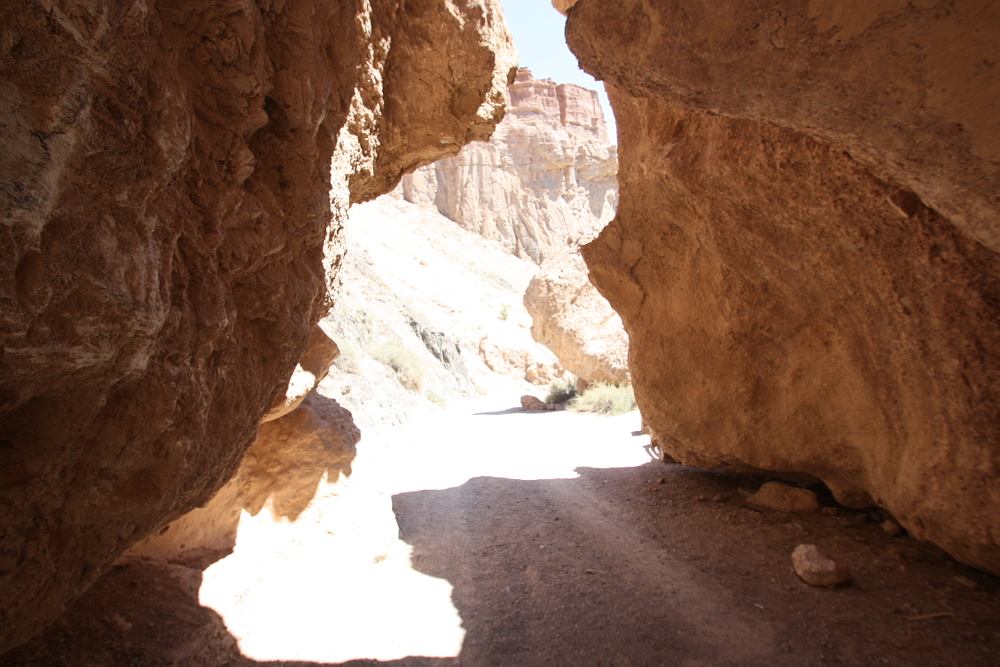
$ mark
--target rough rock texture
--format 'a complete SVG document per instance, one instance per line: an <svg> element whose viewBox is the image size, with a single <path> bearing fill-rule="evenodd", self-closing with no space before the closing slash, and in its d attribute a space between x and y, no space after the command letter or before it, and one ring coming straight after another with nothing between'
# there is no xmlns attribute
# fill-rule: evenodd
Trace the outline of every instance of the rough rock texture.
<svg viewBox="0 0 1000 667"><path fill-rule="evenodd" d="M203 506L193 510L133 545L119 558L119 562L130 562L138 558L150 558L203 565L228 555L235 546L241 510L248 509L256 514L272 494L282 509L292 505L292 511L276 512L279 516L297 516L312 497L310 490L316 487L315 479L326 473L335 480L342 471L349 472L360 433L351 418L351 413L330 400L316 395L310 403L309 410L297 410L306 398L326 376L340 350L318 324L312 329L307 350L294 371L283 396L262 419L262 423L275 422L262 429L236 475ZM316 414L316 407L321 405L322 416Z"/></svg>
<svg viewBox="0 0 1000 667"><path fill-rule="evenodd" d="M479 354L486 364L493 372L515 378L522 379L532 384L539 385L548 384L562 376L564 371L555 355L539 345L526 344L518 337L510 335L492 335L481 338L478 345Z"/></svg>
<svg viewBox="0 0 1000 667"><path fill-rule="evenodd" d="M284 416L299 406L308 394L315 389L326 376L333 361L339 356L340 352L336 344L323 330L320 326L316 324L311 332L308 346L305 354L296 366L286 388L284 396L280 398L262 418L262 423L269 422Z"/></svg>
<svg viewBox="0 0 1000 667"><path fill-rule="evenodd" d="M510 103L507 114L488 143L469 144L455 157L442 160L403 177L401 191L407 201L433 207L462 226L500 243L512 254L538 262L581 240L589 240L610 220L617 205L616 148L608 145L607 126L596 93L573 84L556 84L553 80L532 78L530 70L521 68L509 89Z"/></svg>
<svg viewBox="0 0 1000 667"><path fill-rule="evenodd" d="M537 397L530 395L523 395L520 399L520 403L522 411L547 411L554 410L555 406L546 403Z"/></svg>
<svg viewBox="0 0 1000 667"><path fill-rule="evenodd" d="M144 559L154 559L165 562L181 562L202 567L231 553L235 546L242 507L240 496L240 477L239 473L205 504L192 510L129 547L116 562L122 564Z"/></svg>
<svg viewBox="0 0 1000 667"><path fill-rule="evenodd" d="M849 582L852 576L850 570L844 566L839 564L819 550L815 545L803 544L796 547L792 554L793 568L798 576L810 585L821 587L835 587Z"/></svg>
<svg viewBox="0 0 1000 667"><path fill-rule="evenodd" d="M780 482L773 481L764 483L759 490L747 498L747 504L755 507L788 512L802 512L817 513L822 509L814 491L789 486Z"/></svg>
<svg viewBox="0 0 1000 667"><path fill-rule="evenodd" d="M890 1L860 4L840 0L658 3L640 0L580 0L568 12L567 39L586 70L607 81L619 128L621 199L617 217L583 253L596 286L620 313L630 339L630 364L639 407L661 448L685 463L711 468L728 463L813 474L828 484L840 502L860 508L873 501L886 508L916 537L933 541L968 563L1000 573L1000 286L1000 151L1000 67L1000 6L962 0L944 6Z"/></svg>
<svg viewBox="0 0 1000 667"><path fill-rule="evenodd" d="M622 385L631 382L628 367L628 340L620 318L607 301L590 283L585 262L574 248L545 261L525 292L523 302L532 318L532 334L535 340L543 344L555 353L563 367L585 382L603 382Z"/></svg>
<svg viewBox="0 0 1000 667"><path fill-rule="evenodd" d="M328 290L341 260L340 224L348 203L376 196L394 187L402 171L456 152L468 140L485 139L500 118L513 58L509 37L492 0L348 3L331 0L184 0L166 3L10 0L0 11L0 300L0 651L24 640L53 618L131 543L206 501L232 477L263 416L282 394L315 324L329 306Z"/></svg>
<svg viewBox="0 0 1000 667"><path fill-rule="evenodd" d="M350 411L343 408L334 400L315 392L307 396L300 406L283 418L262 425L258 439L248 451L239 475L241 504L254 516L269 502L275 516L296 519L313 498L319 481L325 476L332 484L343 473L350 474L356 444L360 439L360 431L354 424Z"/></svg>

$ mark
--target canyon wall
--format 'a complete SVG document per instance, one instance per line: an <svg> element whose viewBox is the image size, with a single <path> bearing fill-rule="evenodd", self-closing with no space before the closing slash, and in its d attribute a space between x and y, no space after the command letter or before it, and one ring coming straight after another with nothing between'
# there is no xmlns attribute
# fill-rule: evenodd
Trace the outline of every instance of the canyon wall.
<svg viewBox="0 0 1000 667"><path fill-rule="evenodd" d="M467 145L458 155L422 168L402 179L401 192L406 201L434 208L467 229L502 244L511 253L538 263L582 240L589 240L611 219L617 206L616 147L608 145L607 127L596 93L573 84L558 84L548 79L534 79L529 69L521 68L509 89L510 104L505 117L488 143Z"/></svg>
<svg viewBox="0 0 1000 667"><path fill-rule="evenodd" d="M160 3L90 1L12 0L0 7L0 217L0 648L0 652L23 641L52 619L132 543L210 499L233 475L270 407L281 400L314 325L328 309L343 251L341 228L348 205L394 188L402 172L456 152L468 141L486 139L501 116L515 56L498 8L491 0L421 2L314 0L183 0Z"/></svg>
<svg viewBox="0 0 1000 667"><path fill-rule="evenodd" d="M616 218L583 252L595 284L621 315L630 339L630 363L636 396L648 426L667 453L685 463L706 467L743 464L774 471L810 473L827 483L842 503L859 508L873 502L889 510L914 536L935 542L965 562L1000 574L1000 243L1000 6L972 0L949 2L774 0L748 5L732 0L665 3L648 0L582 0L562 3L568 14L567 41L585 69L607 82L619 129L621 199Z"/></svg>

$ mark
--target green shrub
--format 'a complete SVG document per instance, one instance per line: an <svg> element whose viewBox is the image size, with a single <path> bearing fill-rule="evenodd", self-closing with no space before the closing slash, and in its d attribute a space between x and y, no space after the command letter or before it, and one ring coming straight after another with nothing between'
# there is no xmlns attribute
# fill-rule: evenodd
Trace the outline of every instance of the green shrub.
<svg viewBox="0 0 1000 667"><path fill-rule="evenodd" d="M425 393L426 398L431 402L437 405L442 408L447 408L447 400L435 392L431 390L427 390Z"/></svg>
<svg viewBox="0 0 1000 667"><path fill-rule="evenodd" d="M511 305L505 303L501 305L500 314L500 318L503 320L507 320L509 316L509 312Z"/></svg>
<svg viewBox="0 0 1000 667"><path fill-rule="evenodd" d="M576 379L567 373L563 378L556 380L550 384L545 400L549 404L561 404L577 396Z"/></svg>
<svg viewBox="0 0 1000 667"><path fill-rule="evenodd" d="M377 345L371 352L373 358L385 365L392 368L401 384L409 390L417 392L421 391L424 372L423 364L418 355L395 341L389 341Z"/></svg>
<svg viewBox="0 0 1000 667"><path fill-rule="evenodd" d="M630 385L622 386L604 383L593 383L581 395L573 399L568 406L570 410L578 412L590 412L610 416L624 414L637 408L633 389Z"/></svg>

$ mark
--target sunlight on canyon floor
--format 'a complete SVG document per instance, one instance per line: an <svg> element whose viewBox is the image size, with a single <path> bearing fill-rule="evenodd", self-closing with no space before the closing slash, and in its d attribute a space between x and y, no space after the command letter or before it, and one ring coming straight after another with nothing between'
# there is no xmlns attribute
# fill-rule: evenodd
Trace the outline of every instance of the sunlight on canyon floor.
<svg viewBox="0 0 1000 667"><path fill-rule="evenodd" d="M649 461L648 436L634 437L641 424L638 411L610 418L564 412L521 413L517 395L485 397L455 406L444 413L416 421L385 435L360 442L352 476L332 484L322 481L313 502L296 522L274 520L268 506L255 517L243 513L235 553L206 569L200 596L201 603L221 613L230 632L238 639L243 654L257 660L300 660L338 662L361 658L388 660L409 656L451 657L459 654L466 631L451 598L452 588L448 581L423 574L411 566L411 546L399 540L391 496L412 491L458 487L474 477L486 476L523 480L576 478L578 467L610 468L639 466Z"/></svg>

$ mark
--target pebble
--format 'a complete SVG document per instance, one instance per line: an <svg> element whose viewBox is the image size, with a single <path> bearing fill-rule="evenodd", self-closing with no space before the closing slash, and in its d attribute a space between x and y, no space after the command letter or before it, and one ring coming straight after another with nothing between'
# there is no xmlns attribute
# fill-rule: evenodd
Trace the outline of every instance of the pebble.
<svg viewBox="0 0 1000 667"><path fill-rule="evenodd" d="M809 585L818 586L832 587L844 584L850 581L851 575L849 570L824 554L815 545L807 544L801 544L793 551L792 558L794 569L797 575Z"/></svg>

